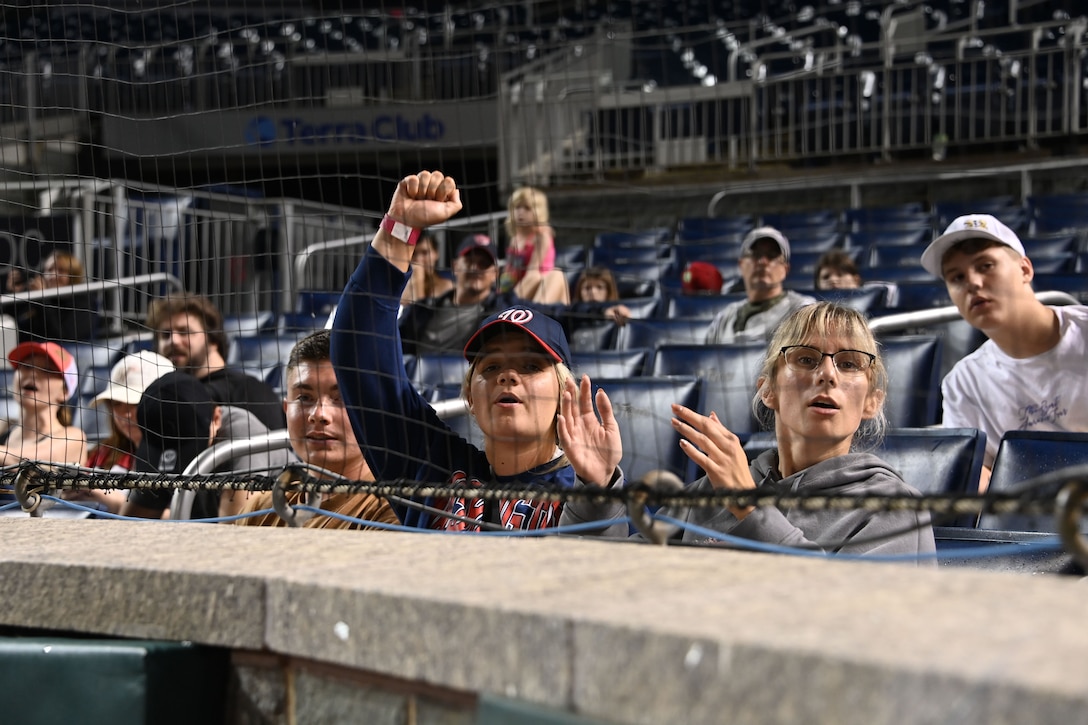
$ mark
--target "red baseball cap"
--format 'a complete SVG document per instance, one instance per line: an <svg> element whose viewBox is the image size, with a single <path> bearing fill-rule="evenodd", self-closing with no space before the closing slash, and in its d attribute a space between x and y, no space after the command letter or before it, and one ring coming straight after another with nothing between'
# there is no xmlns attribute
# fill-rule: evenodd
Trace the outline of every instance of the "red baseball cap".
<svg viewBox="0 0 1088 725"><path fill-rule="evenodd" d="M78 372L75 359L66 349L54 342L25 342L18 345L9 352L8 359L12 367L16 368L29 357L37 353L44 354L63 376L67 394L69 398L76 394L78 387Z"/></svg>
<svg viewBox="0 0 1088 725"><path fill-rule="evenodd" d="M682 291L686 294L720 294L723 283L723 277L719 269L711 263L700 261L692 261L687 265L682 274Z"/></svg>

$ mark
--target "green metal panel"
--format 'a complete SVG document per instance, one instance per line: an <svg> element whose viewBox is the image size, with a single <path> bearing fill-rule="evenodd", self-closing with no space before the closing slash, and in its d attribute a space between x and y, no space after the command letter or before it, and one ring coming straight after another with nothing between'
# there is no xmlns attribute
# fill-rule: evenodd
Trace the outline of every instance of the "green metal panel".
<svg viewBox="0 0 1088 725"><path fill-rule="evenodd" d="M30 637L0 637L0 682L5 683L4 721L24 725L67 723L123 725L202 723L220 723L224 721L229 652L185 643L106 639L85 639L34 636Z"/></svg>

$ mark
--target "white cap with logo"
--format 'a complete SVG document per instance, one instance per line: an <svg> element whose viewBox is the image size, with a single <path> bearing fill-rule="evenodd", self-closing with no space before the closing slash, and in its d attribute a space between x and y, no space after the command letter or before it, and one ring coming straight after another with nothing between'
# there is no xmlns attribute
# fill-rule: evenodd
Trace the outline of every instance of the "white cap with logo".
<svg viewBox="0 0 1088 725"><path fill-rule="evenodd" d="M147 350L128 355L114 365L111 370L109 387L90 402L92 406L104 401L108 401L134 405L138 404L146 388L153 382L164 375L175 370L174 364L167 358L152 351Z"/></svg>
<svg viewBox="0 0 1088 725"><path fill-rule="evenodd" d="M921 256L921 264L929 272L939 278L943 278L941 267L944 255L952 246L961 241L974 238L988 239L1011 248L1022 256L1026 254L1022 243L1015 232L993 216L985 214L971 214L958 217L947 227L944 233L932 241Z"/></svg>

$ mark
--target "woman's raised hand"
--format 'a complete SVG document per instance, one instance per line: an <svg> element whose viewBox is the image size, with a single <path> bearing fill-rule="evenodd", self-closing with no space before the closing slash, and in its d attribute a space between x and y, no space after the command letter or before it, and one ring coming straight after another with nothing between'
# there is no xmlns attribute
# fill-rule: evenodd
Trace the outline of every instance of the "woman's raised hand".
<svg viewBox="0 0 1088 725"><path fill-rule="evenodd" d="M597 390L596 401L600 416L594 411L591 384L588 376L583 375L579 385L572 379L566 380L565 389L561 391L560 414L557 419L557 428L560 444L578 476L586 483L603 487L608 485L622 457L622 441L609 398L603 390Z"/></svg>

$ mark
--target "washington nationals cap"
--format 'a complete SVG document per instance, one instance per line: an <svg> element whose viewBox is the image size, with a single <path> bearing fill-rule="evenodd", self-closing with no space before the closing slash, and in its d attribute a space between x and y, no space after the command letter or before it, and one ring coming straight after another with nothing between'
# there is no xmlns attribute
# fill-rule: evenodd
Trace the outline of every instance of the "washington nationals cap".
<svg viewBox="0 0 1088 725"><path fill-rule="evenodd" d="M1022 256L1026 254L1022 242L1012 230L996 218L986 214L971 214L958 217L947 227L944 233L932 241L921 255L921 264L929 272L935 276L943 279L941 268L944 256L950 248L960 241L975 238L988 239L1011 248Z"/></svg>
<svg viewBox="0 0 1088 725"><path fill-rule="evenodd" d="M526 307L514 307L492 315L484 320L467 342L464 351L465 358L470 361L478 355L485 342L498 332L511 329L517 329L526 333L536 341L554 360L570 367L571 354L563 327L555 320L542 313Z"/></svg>

